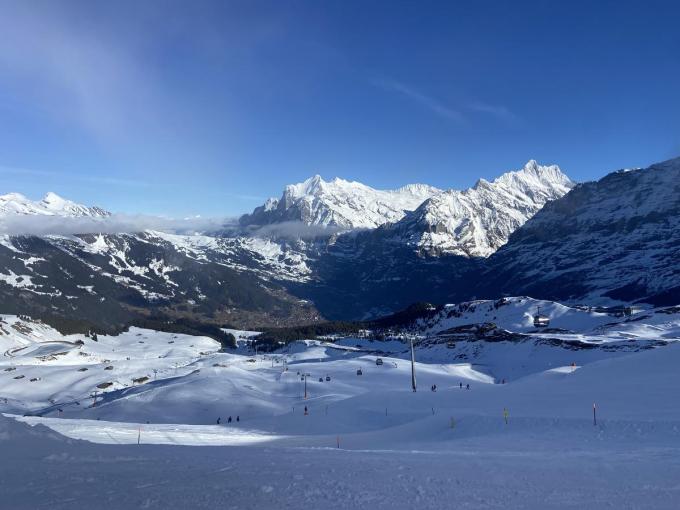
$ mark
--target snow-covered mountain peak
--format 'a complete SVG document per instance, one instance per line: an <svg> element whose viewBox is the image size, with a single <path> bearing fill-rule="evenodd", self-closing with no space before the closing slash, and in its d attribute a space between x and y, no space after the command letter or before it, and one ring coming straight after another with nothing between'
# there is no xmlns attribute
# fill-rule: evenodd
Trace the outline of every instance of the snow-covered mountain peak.
<svg viewBox="0 0 680 510"><path fill-rule="evenodd" d="M302 182L295 184L287 185L284 191L284 195L294 199L302 197L306 195L313 195L319 192L326 183L319 174L317 174Z"/></svg>
<svg viewBox="0 0 680 510"><path fill-rule="evenodd" d="M520 170L508 172L491 181L480 179L473 188L463 191L453 190L443 191L425 184L409 184L394 190L378 190L359 182L345 180L337 177L328 182L317 174L302 182L286 186L280 200L271 199L240 220L243 226L257 226L295 221L306 224L338 227L342 229L371 228L404 221L395 227L401 237L407 236L411 242L431 253L459 253L468 256L487 256L507 241L509 234L529 218L548 201L561 197L573 187L574 183L555 165L544 166L532 159Z"/></svg>
<svg viewBox="0 0 680 510"><path fill-rule="evenodd" d="M558 165L541 165L532 159L521 170L506 172L493 181L493 184L506 186L517 187L524 189L530 188L553 189L559 189L565 193L575 185L561 170Z"/></svg>
<svg viewBox="0 0 680 510"><path fill-rule="evenodd" d="M473 187L463 191L449 190L436 194L421 204L415 211L393 226L388 228L398 240L404 241L418 250L431 255L452 254L470 257L487 257L508 241L509 235L542 208L545 203L563 196L575 185L556 165L546 166L539 165L535 160L530 160L521 170L508 172L491 181L480 178Z"/></svg>
<svg viewBox="0 0 680 510"><path fill-rule="evenodd" d="M74 203L65 199L53 192L47 192L43 198L40 202L48 208L57 211L62 210L68 206L68 205Z"/></svg>
<svg viewBox="0 0 680 510"><path fill-rule="evenodd" d="M269 200L262 206L255 209L252 214L242 216L241 225L262 225L292 221L298 221L308 225L317 225L337 227L344 229L375 228L386 223L400 220L406 213L415 209L426 199L441 191L434 187L421 184L411 184L395 190L378 190L359 182L346 180L336 177L330 181L326 181L318 174L302 182L286 186L281 199L277 201Z"/></svg>
<svg viewBox="0 0 680 510"><path fill-rule="evenodd" d="M525 165L521 171L532 172L536 172L540 171L541 168L547 168L540 165L539 165L537 161L534 159L530 159Z"/></svg>
<svg viewBox="0 0 680 510"><path fill-rule="evenodd" d="M410 193L416 196L421 196L428 195L432 196L442 191L437 188L430 185L419 183L415 184L409 184L402 187L397 190L399 192Z"/></svg>
<svg viewBox="0 0 680 510"><path fill-rule="evenodd" d="M11 192L3 195L0 195L0 201L7 202L26 202L30 200L24 195L20 193L15 192Z"/></svg>
<svg viewBox="0 0 680 510"><path fill-rule="evenodd" d="M10 193L0 196L0 215L43 215L54 216L77 217L89 216L94 217L102 217L109 216L110 213L98 207L88 207L63 198L53 192L48 192L40 201L34 201L19 193Z"/></svg>
<svg viewBox="0 0 680 510"><path fill-rule="evenodd" d="M265 202L263 206L265 211L269 211L274 210L277 206L279 201L278 199L274 197L269 197Z"/></svg>

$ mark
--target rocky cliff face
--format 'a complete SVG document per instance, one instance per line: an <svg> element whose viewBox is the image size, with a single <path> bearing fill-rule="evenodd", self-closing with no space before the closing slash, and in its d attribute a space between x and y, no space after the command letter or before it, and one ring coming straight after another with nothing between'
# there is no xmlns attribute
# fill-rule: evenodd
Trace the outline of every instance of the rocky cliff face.
<svg viewBox="0 0 680 510"><path fill-rule="evenodd" d="M580 184L564 197L549 203L530 220L511 235L508 243L489 259L483 278L485 282L483 293L487 295L520 294L578 300L586 302L614 300L632 301L640 300L662 304L677 304L680 300L680 157L647 168L614 172L595 182Z"/></svg>

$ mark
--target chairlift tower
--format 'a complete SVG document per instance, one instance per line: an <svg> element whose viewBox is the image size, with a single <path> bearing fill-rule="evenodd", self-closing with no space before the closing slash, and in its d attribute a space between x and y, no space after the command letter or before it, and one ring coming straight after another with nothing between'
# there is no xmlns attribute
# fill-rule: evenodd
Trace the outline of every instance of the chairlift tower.
<svg viewBox="0 0 680 510"><path fill-rule="evenodd" d="M304 384L304 399L307 399L307 377L308 377L312 374L307 373L305 373L303 374Z"/></svg>
<svg viewBox="0 0 680 510"><path fill-rule="evenodd" d="M412 391L416 393L416 386L415 365L415 357L414 350L413 339L414 338L410 337L411 360L411 375Z"/></svg>

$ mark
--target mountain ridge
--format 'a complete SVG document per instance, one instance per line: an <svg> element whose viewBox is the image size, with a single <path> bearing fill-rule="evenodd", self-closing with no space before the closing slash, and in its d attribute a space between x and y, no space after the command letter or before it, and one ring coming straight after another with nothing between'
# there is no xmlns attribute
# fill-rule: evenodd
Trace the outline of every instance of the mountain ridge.
<svg viewBox="0 0 680 510"><path fill-rule="evenodd" d="M12 192L4 195L0 195L0 217L13 214L18 215L37 215L71 217L85 217L104 218L112 215L111 213L99 207L94 206L90 207L65 199L53 192L47 192L43 198L38 201L34 201L19 193Z"/></svg>
<svg viewBox="0 0 680 510"><path fill-rule="evenodd" d="M461 249L423 253L418 236L412 243L401 228L442 198L466 196L465 192L441 191L399 221L371 229L355 229L312 240L239 235L181 235L150 231L122 234L55 235L0 235L0 309L13 313L54 313L119 324L138 314L166 314L191 317L215 323L278 325L333 319L369 318L397 311L416 301L443 303L517 295L531 295L535 298L598 305L640 302L674 305L680 302L680 159L656 164L647 169L612 172L598 181L579 184L553 200L550 192L564 193L571 183L558 169L529 162L523 172L506 175L490 182L482 180L466 194L482 199L462 215L464 227L489 213L488 243L470 244ZM446 228L438 234L459 242L467 231ZM417 223L412 234L436 233L436 226L430 230ZM495 235L493 229L508 225L512 232ZM497 248L491 255L473 249ZM21 202L26 197L8 195ZM541 176L548 180L538 186Z"/></svg>

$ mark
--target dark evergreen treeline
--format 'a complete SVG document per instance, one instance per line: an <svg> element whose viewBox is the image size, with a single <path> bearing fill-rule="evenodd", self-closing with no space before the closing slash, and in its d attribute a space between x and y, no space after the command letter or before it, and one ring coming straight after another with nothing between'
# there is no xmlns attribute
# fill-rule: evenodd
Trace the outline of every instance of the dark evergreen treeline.
<svg viewBox="0 0 680 510"><path fill-rule="evenodd" d="M43 314L32 314L29 316L20 315L21 318L38 320L60 332L62 335L81 334L109 334L113 335L118 334L127 329L124 325L104 327L100 324L96 324L90 321L82 319L65 317L61 315Z"/></svg>
<svg viewBox="0 0 680 510"><path fill-rule="evenodd" d="M363 330L371 330L371 338L383 339L389 336L393 329L406 329L414 324L417 320L430 318L440 310L442 306L435 306L429 303L420 302L411 305L406 309L384 317L365 321L332 321L292 327L266 329L259 335L255 339L259 347L265 349L274 347L280 343L288 343L296 340L309 339L335 335L342 336L356 335Z"/></svg>
<svg viewBox="0 0 680 510"><path fill-rule="evenodd" d="M401 311L384 317L363 321L329 321L298 326L266 329L253 340L261 350L270 350L282 343L286 344L298 340L332 336L346 336L357 335L363 330L370 330L370 337L379 340L385 339L399 330L409 329L418 319L426 320L441 310L441 306L435 306L429 303L416 303ZM223 348L236 348L236 338L231 334L223 331L220 326L187 318L174 318L162 315L135 318L121 326L105 328L85 320L67 318L60 316L47 315L40 317L34 317L53 327L63 334L87 334L95 339L97 334L119 334L132 326L166 332L210 337L219 342Z"/></svg>
<svg viewBox="0 0 680 510"><path fill-rule="evenodd" d="M132 326L159 331L200 336L207 336L219 342L223 349L236 347L236 338L230 333L224 332L219 326L186 318L180 318L172 319L162 316L143 318L134 319L129 326Z"/></svg>
<svg viewBox="0 0 680 510"><path fill-rule="evenodd" d="M132 326L166 332L209 337L219 342L223 348L232 348L236 346L236 338L231 334L223 331L219 326L212 324L186 318L172 318L164 316L156 316L136 318L123 325L106 328L86 320L70 318L57 315L32 315L30 316L21 316L27 319L33 319L38 320L52 327L64 335L77 334L84 334L96 340L98 334L115 335L127 330Z"/></svg>

